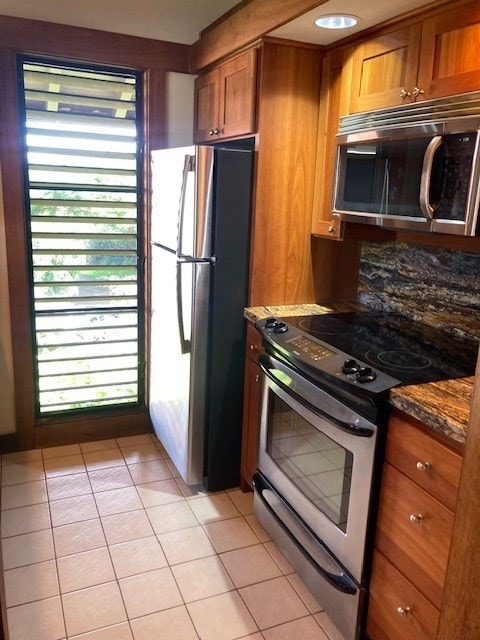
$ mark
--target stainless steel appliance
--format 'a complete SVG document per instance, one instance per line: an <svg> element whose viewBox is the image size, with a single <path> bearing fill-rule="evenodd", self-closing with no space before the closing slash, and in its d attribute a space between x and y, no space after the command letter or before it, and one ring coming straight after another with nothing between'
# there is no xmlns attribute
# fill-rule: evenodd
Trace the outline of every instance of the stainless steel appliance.
<svg viewBox="0 0 480 640"><path fill-rule="evenodd" d="M253 168L253 145L247 141L229 146L172 149L152 152L151 277L151 333L149 391L149 410L155 432L187 484L203 484L209 491L237 485L240 453L245 327L243 317L247 291L252 174Z"/></svg>
<svg viewBox="0 0 480 640"><path fill-rule="evenodd" d="M261 356L262 392L258 472L255 476L255 511L259 519L347 640L356 640L360 637L365 598L367 594L374 508L378 493L389 409L389 390L395 385L474 374L477 344L453 343L435 330L407 319L374 312L352 312L317 316L262 320L256 324L262 334L266 354Z"/></svg>
<svg viewBox="0 0 480 640"><path fill-rule="evenodd" d="M334 193L333 214L343 220L377 225L382 227L473 236L478 235L480 230L479 206L480 202L480 92L466 94L341 117L337 141L337 161Z"/></svg>

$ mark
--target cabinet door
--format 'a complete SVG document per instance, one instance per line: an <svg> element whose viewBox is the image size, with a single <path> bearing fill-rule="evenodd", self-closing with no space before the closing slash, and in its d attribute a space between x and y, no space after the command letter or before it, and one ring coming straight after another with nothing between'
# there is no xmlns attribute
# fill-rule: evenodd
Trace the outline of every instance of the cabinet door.
<svg viewBox="0 0 480 640"><path fill-rule="evenodd" d="M386 459L400 471L437 499L449 509L455 511L462 464L462 458L460 454L454 451L419 428L408 419L394 412L390 418L387 442Z"/></svg>
<svg viewBox="0 0 480 640"><path fill-rule="evenodd" d="M382 490L377 525L376 546L437 608L441 607L444 584L454 518L453 513L386 462L382 480Z"/></svg>
<svg viewBox="0 0 480 640"><path fill-rule="evenodd" d="M241 482L241 488L244 490L252 486L252 479L256 469L259 420L260 394L260 367L256 361L247 357L245 364L244 391L242 434L241 466L240 470Z"/></svg>
<svg viewBox="0 0 480 640"><path fill-rule="evenodd" d="M396 570L380 552L375 552L373 562L366 630L370 640L435 640L439 617L439 612L400 572Z"/></svg>
<svg viewBox="0 0 480 640"><path fill-rule="evenodd" d="M428 98L434 98L468 92L480 89L480 3L476 0L440 13L433 17L424 21L423 27L418 86L425 91L424 96Z"/></svg>
<svg viewBox="0 0 480 640"><path fill-rule="evenodd" d="M355 49L353 60L352 91L350 106L352 112L356 112L393 106L412 99L411 95L416 84L417 78L421 31L421 23L413 25L372 39L360 44ZM402 99L402 91L409 93L406 97Z"/></svg>
<svg viewBox="0 0 480 640"><path fill-rule="evenodd" d="M351 61L352 48L328 54L323 61L322 76L322 83L320 95L318 140L312 222L312 234L337 240L342 239L342 226L338 219L332 219L333 188L335 168L336 150L335 138L338 128L340 116L348 113L348 106L350 95L351 73L352 68Z"/></svg>
<svg viewBox="0 0 480 640"><path fill-rule="evenodd" d="M219 98L219 120L216 126L220 129L219 138L236 136L255 132L256 64L256 50L252 50L222 64L219 70L220 77Z"/></svg>
<svg viewBox="0 0 480 640"><path fill-rule="evenodd" d="M210 141L214 136L214 130L218 128L219 110L220 69L216 68L209 72L198 77L195 81L195 102L194 125L194 142Z"/></svg>

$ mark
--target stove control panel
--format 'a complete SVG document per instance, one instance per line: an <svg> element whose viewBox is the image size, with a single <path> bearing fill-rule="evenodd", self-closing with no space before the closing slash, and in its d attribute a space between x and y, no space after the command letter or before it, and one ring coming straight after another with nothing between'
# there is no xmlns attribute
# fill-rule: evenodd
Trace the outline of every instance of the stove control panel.
<svg viewBox="0 0 480 640"><path fill-rule="evenodd" d="M257 321L256 326L268 343L286 358L291 360L297 367L306 365L310 371L315 370L319 375L323 373L353 385L358 385L369 388L374 393L387 390L400 382L384 373L374 369L363 362L353 359L349 354L345 353L314 337L285 321L280 321L273 317L263 320Z"/></svg>
<svg viewBox="0 0 480 640"><path fill-rule="evenodd" d="M341 369L344 374L349 375L355 375L355 378L361 383L371 382L375 380L377 376L374 370L370 367L362 366L354 359L350 359L345 360Z"/></svg>
<svg viewBox="0 0 480 640"><path fill-rule="evenodd" d="M308 357L315 361L319 361L335 354L332 350L325 347L305 336L300 335L288 340L288 345L296 355L303 355Z"/></svg>

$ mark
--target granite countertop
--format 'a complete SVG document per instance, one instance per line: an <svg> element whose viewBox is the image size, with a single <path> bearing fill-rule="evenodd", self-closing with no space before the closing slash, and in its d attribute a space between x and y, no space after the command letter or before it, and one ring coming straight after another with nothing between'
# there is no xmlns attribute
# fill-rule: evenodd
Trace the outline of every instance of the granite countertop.
<svg viewBox="0 0 480 640"><path fill-rule="evenodd" d="M470 411L470 405L475 377L470 377L393 388L390 393L390 401L393 407L418 420L436 432L445 436L458 445L464 445L466 436ZM350 311L355 305L347 304L334 305L330 307L313 304L298 305L254 307L245 308L244 316L251 322L271 316L282 317L330 313L334 311Z"/></svg>

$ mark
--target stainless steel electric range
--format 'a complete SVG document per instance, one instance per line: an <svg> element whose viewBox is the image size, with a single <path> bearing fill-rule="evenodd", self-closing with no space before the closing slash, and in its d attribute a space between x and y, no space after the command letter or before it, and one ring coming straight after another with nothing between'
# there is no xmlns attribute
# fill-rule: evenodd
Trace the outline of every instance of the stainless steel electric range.
<svg viewBox="0 0 480 640"><path fill-rule="evenodd" d="M262 385L258 471L255 477L255 513L347 640L358 640L362 632L362 619L367 592L375 506L378 496L389 411L389 391L393 386L474 375L477 345L474 341L465 343L455 341L436 330L403 317L375 312L355 312L259 320L256 327L262 333L265 352L260 358Z"/></svg>

